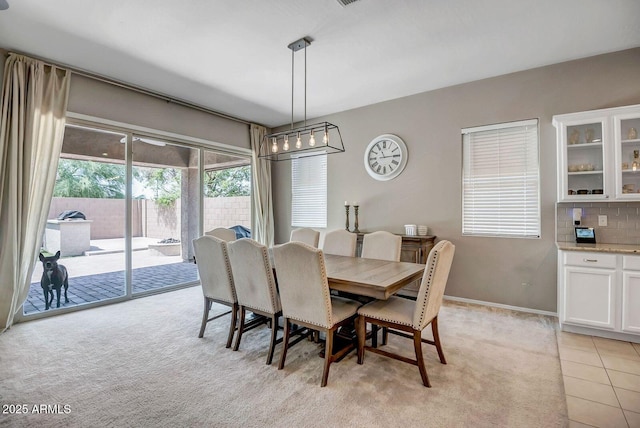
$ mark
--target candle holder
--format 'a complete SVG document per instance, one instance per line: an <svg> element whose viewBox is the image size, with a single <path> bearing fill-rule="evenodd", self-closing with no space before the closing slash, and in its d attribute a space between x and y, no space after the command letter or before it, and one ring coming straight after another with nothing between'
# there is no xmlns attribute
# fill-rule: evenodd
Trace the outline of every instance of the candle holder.
<svg viewBox="0 0 640 428"><path fill-rule="evenodd" d="M359 205L354 205L355 217L355 221L353 233L360 233L359 229L358 216L359 209Z"/></svg>
<svg viewBox="0 0 640 428"><path fill-rule="evenodd" d="M345 230L348 231L349 231L349 217L350 205L345 205L346 217L346 221Z"/></svg>

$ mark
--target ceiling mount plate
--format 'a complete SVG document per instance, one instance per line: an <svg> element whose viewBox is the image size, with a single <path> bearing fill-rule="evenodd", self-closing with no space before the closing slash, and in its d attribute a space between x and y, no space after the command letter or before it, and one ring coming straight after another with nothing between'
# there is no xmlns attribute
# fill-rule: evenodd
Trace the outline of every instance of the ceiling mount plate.
<svg viewBox="0 0 640 428"><path fill-rule="evenodd" d="M288 48L295 52L301 49L305 48L311 44L311 40L305 37L295 41L288 45Z"/></svg>

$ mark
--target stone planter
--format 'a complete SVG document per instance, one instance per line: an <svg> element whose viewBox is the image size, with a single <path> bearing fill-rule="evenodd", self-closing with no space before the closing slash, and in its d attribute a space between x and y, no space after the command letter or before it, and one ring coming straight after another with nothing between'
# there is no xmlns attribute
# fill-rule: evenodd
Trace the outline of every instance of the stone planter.
<svg viewBox="0 0 640 428"><path fill-rule="evenodd" d="M152 255L161 256L179 256L181 253L181 243L157 243L155 244L148 244L149 253Z"/></svg>

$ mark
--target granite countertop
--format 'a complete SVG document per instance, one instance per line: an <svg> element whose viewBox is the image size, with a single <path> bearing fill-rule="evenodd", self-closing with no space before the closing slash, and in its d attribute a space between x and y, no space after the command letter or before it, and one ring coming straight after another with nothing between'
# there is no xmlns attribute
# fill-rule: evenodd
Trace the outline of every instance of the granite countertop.
<svg viewBox="0 0 640 428"><path fill-rule="evenodd" d="M572 251L582 251L599 252L614 253L629 254L640 253L640 245L620 244L609 244L605 243L587 244L571 242L555 242L559 250Z"/></svg>

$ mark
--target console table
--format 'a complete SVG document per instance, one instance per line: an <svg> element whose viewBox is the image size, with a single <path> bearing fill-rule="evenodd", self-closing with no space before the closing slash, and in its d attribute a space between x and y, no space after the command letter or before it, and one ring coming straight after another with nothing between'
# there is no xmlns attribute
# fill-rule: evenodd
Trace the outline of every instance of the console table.
<svg viewBox="0 0 640 428"><path fill-rule="evenodd" d="M430 235L400 235L402 238L401 257L401 261L408 262L425 264L429 253L435 244L436 236ZM415 298L417 295L421 281L420 279L402 288L397 294ZM367 231L358 233L356 252L358 257L361 255L362 243L363 238Z"/></svg>

